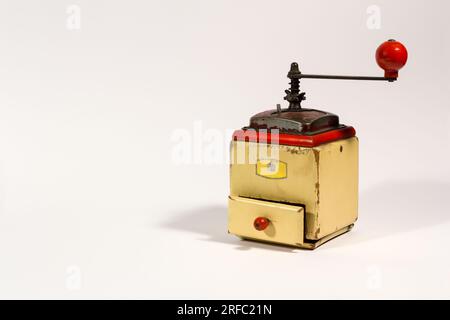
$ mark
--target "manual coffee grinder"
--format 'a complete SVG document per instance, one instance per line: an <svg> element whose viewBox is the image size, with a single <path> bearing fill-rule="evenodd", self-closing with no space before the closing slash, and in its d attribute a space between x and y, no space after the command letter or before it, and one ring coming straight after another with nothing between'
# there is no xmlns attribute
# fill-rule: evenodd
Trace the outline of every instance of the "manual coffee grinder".
<svg viewBox="0 0 450 320"><path fill-rule="evenodd" d="M300 79L369 80L395 82L398 77L398 70L404 66L407 60L407 50L401 43L394 40L388 40L379 46L376 52L376 61L385 72L383 77L326 75L304 74L300 72L298 64L293 62L287 76L290 80L290 89L286 91L285 99L289 104L287 108L281 108L279 104L275 109L262 112L251 117L249 125L234 132L231 144L230 189L228 217L228 230L241 238L312 249L350 230L358 216L358 140L353 127L341 123L337 115L321 110L303 108L301 104L305 97L305 93L300 91L299 85Z"/></svg>

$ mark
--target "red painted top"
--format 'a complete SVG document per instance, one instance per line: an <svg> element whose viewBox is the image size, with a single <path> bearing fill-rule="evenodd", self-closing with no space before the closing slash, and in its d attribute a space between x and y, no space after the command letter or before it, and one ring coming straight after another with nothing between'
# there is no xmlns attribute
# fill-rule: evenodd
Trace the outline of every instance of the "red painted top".
<svg viewBox="0 0 450 320"><path fill-rule="evenodd" d="M270 131L250 129L236 130L233 134L233 141L245 141L277 144L282 145L306 147L314 147L326 143L347 138L354 137L356 133L355 128L348 126L313 135L287 134L285 133L271 134Z"/></svg>

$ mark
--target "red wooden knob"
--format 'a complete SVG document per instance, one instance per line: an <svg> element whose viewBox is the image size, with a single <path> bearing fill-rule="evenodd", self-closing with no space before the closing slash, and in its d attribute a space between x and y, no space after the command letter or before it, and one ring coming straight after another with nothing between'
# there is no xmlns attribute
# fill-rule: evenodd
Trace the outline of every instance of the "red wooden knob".
<svg viewBox="0 0 450 320"><path fill-rule="evenodd" d="M254 221L254 226L256 230L261 231L265 230L269 225L270 224L270 220L266 218L262 217L257 217Z"/></svg>
<svg viewBox="0 0 450 320"><path fill-rule="evenodd" d="M402 68L406 64L408 56L407 50L403 44L397 41L391 39L383 43L377 48L376 53L376 59L377 63L381 68L385 70L385 78L398 78L398 70Z"/></svg>

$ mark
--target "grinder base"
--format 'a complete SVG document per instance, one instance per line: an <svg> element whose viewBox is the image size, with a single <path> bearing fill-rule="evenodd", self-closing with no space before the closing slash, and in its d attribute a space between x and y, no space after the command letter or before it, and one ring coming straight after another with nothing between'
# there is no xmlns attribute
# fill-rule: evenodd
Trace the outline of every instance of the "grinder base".
<svg viewBox="0 0 450 320"><path fill-rule="evenodd" d="M272 245L274 244L286 247L290 247L297 248L312 250L333 239L343 234L348 232L353 228L354 224L352 224L339 230L320 239L316 241L306 242L301 244L295 245L282 244L278 243L274 243L270 241L266 241L258 239L256 239L248 237L244 237L240 236L239 238L243 240L250 241L255 241L267 243Z"/></svg>

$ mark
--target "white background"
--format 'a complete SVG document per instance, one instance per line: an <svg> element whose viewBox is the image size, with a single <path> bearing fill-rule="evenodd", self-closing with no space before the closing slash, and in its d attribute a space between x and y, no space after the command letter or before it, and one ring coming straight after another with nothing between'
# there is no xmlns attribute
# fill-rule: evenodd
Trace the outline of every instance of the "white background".
<svg viewBox="0 0 450 320"><path fill-rule="evenodd" d="M449 78L450 74L449 3L445 1L77 1L0 1L0 298L266 298L450 298L450 151ZM226 201L229 187L226 154L220 164L206 164L202 151L212 143L200 139L200 164L177 165L173 160L174 132L184 129L193 136L195 123L202 124L201 139L214 129L225 153L228 147L229 131L246 125L250 116L282 102L290 62L298 61L304 73L383 75L373 59L376 47L390 37L402 41L409 50L409 60L396 83L313 80L302 80L302 89L308 93L304 105L338 113L343 123L355 126L360 141L360 217L353 231L311 252L238 240L226 232ZM373 4L381 10L380 28L371 30L367 10ZM65 11L73 3L81 9L81 29L73 28L73 11Z"/></svg>

